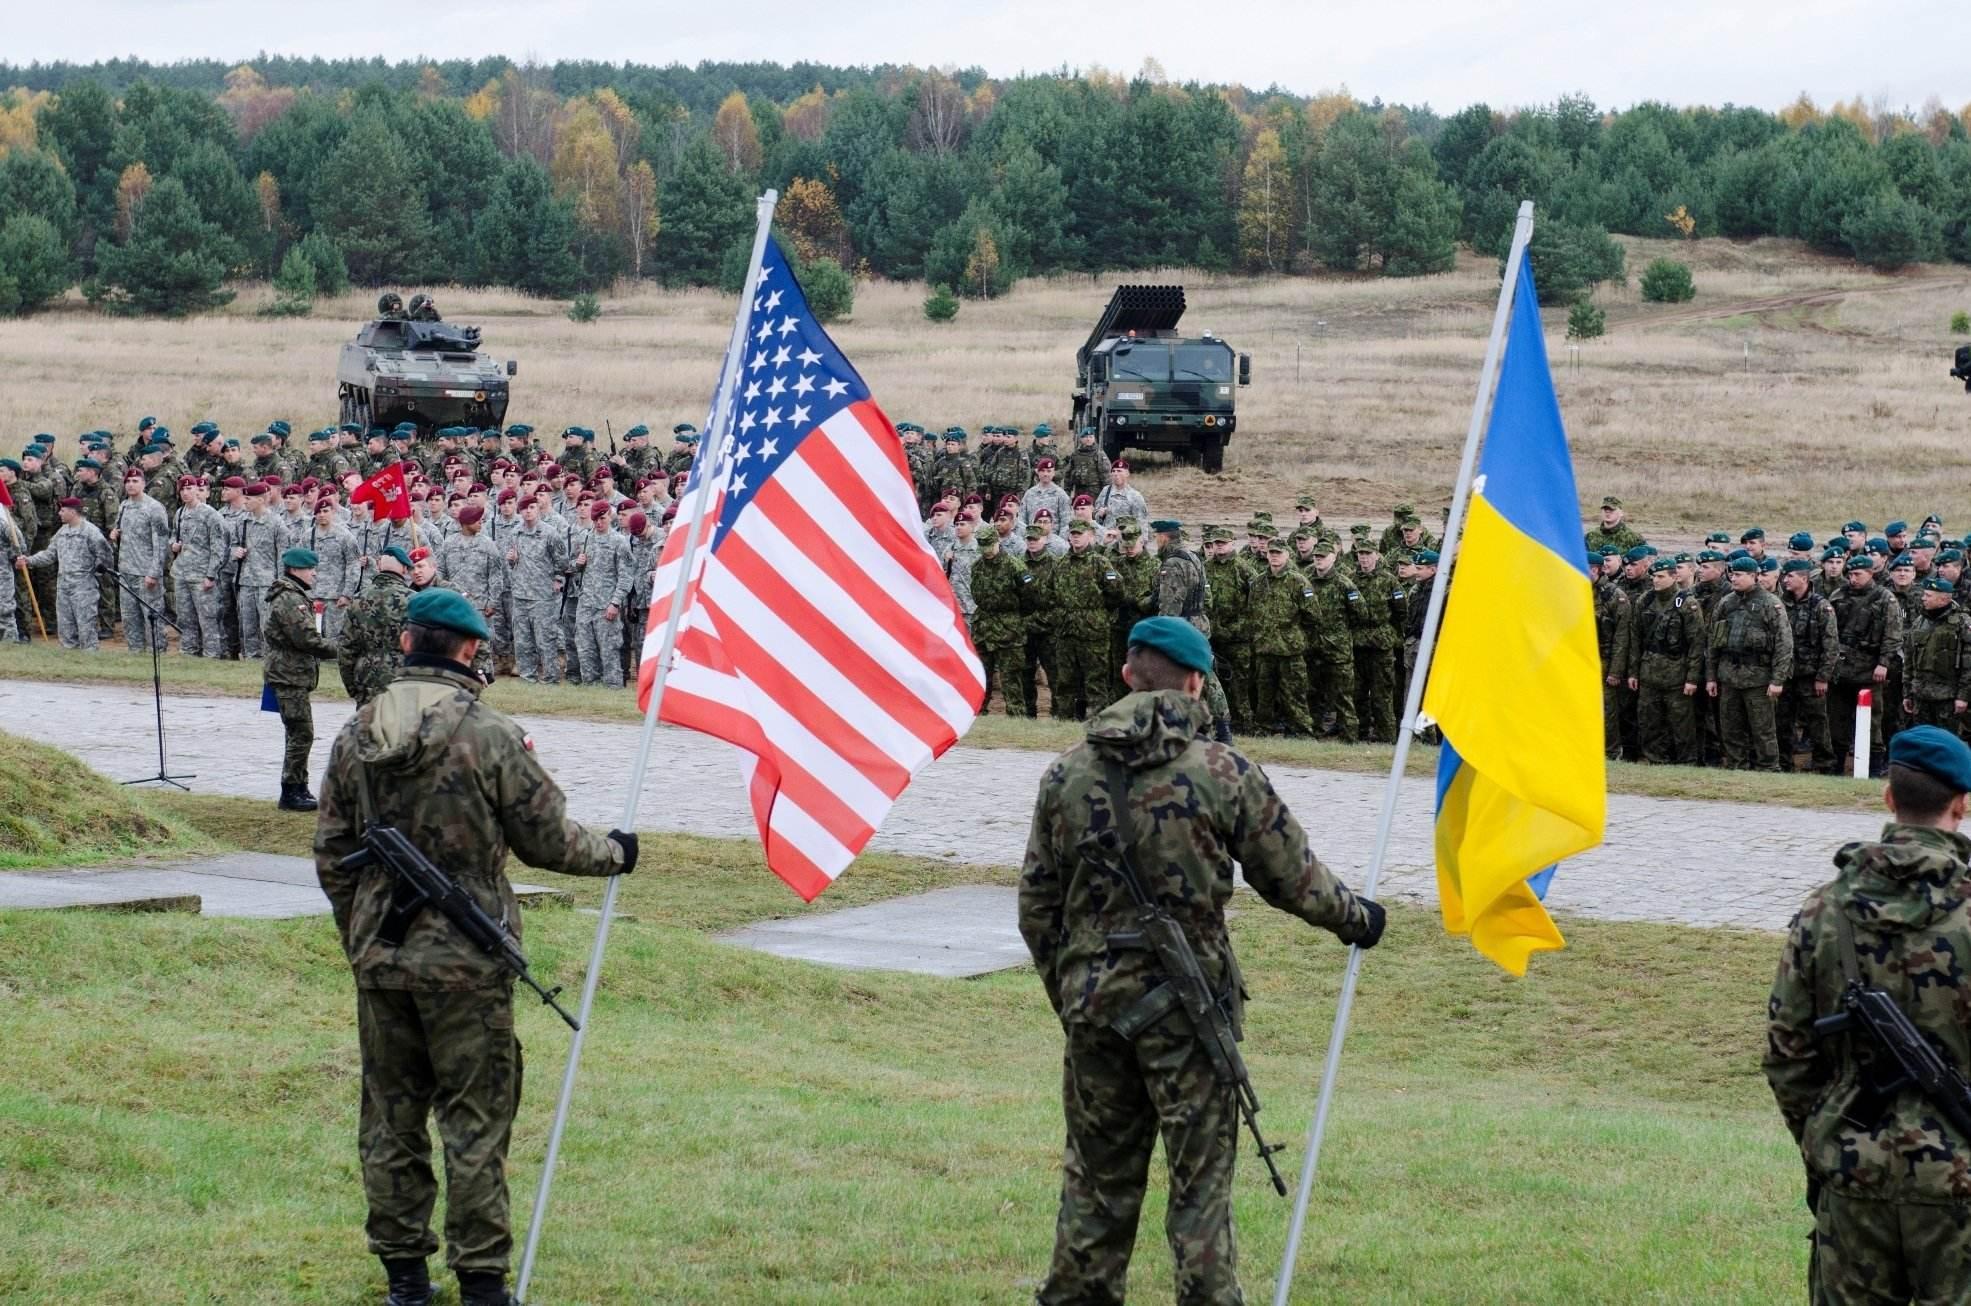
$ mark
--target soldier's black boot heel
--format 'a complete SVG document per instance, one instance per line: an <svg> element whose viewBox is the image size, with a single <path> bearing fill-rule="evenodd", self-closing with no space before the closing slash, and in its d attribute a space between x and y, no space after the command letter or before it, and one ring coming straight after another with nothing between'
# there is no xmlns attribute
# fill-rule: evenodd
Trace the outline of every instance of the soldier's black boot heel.
<svg viewBox="0 0 1971 1306"><path fill-rule="evenodd" d="M383 1260L389 1290L384 1306L431 1306L435 1298L425 1259L387 1259Z"/></svg>
<svg viewBox="0 0 1971 1306"><path fill-rule="evenodd" d="M458 1275L460 1288L461 1306L516 1306L515 1300L506 1288L504 1273L484 1272L472 1273L462 1272Z"/></svg>

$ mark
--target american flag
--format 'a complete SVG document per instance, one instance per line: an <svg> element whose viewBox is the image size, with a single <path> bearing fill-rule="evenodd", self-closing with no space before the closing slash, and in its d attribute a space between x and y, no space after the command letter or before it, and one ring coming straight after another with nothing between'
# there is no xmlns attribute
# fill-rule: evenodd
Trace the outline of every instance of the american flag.
<svg viewBox="0 0 1971 1306"><path fill-rule="evenodd" d="M807 901L817 896L861 851L910 779L969 729L984 697L984 676L940 564L926 542L901 442L859 375L812 316L781 252L769 238L746 322L740 373L724 432L713 429L693 468L683 502L711 478L659 719L725 739L742 750L742 770L769 867ZM657 566L639 673L639 705L647 710L688 533L682 513Z"/></svg>

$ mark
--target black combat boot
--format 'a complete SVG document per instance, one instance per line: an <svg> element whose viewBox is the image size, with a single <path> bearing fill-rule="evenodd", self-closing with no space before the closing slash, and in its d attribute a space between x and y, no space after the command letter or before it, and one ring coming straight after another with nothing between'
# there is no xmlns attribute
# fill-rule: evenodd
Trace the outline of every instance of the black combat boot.
<svg viewBox="0 0 1971 1306"><path fill-rule="evenodd" d="M517 1301L508 1291L505 1284L505 1274L497 1272L460 1272L458 1276L460 1289L461 1306L517 1306Z"/></svg>
<svg viewBox="0 0 1971 1306"><path fill-rule="evenodd" d="M277 806L284 811L306 812L316 810L318 805L317 801L304 784L300 785L291 785L283 784L281 797Z"/></svg>
<svg viewBox="0 0 1971 1306"><path fill-rule="evenodd" d="M384 1306L431 1306L435 1299L435 1293L430 1280L426 1262L423 1258L405 1259L384 1258L382 1263L387 1277L389 1291Z"/></svg>

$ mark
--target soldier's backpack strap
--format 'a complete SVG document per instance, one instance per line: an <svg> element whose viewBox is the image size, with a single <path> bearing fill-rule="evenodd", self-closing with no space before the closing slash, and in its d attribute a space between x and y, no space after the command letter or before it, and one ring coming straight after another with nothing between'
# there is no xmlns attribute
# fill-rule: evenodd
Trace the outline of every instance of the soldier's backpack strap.
<svg viewBox="0 0 1971 1306"><path fill-rule="evenodd" d="M1844 984L1855 984L1860 982L1860 969L1852 922L1842 904L1838 902L1831 905L1835 921L1837 954L1843 973Z"/></svg>

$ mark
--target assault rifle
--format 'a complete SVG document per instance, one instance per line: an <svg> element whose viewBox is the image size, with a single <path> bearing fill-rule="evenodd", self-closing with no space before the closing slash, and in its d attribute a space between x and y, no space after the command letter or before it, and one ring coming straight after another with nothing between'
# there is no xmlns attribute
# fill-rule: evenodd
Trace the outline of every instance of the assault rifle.
<svg viewBox="0 0 1971 1306"><path fill-rule="evenodd" d="M1224 1002L1213 990L1181 924L1148 895L1136 872L1129 845L1133 842L1133 817L1128 804L1127 775L1119 761L1108 763L1108 791L1116 815L1119 843L1114 866L1137 908L1137 932L1109 935L1112 946L1146 947L1156 954L1165 980L1109 1026L1113 1032L1129 1040L1173 1009L1181 1009L1207 1056L1217 1082L1234 1088L1238 1112L1253 1138L1276 1192L1284 1198L1289 1190L1272 1157L1287 1145L1266 1143L1255 1120L1261 1107L1238 1046L1238 1037Z"/></svg>
<svg viewBox="0 0 1971 1306"><path fill-rule="evenodd" d="M1892 1059L1900 1073L1893 1077L1879 1075L1867 1089L1876 1102L1885 1101L1906 1086L1915 1088L1963 1138L1971 1139L1971 1087L1931 1045L1891 995L1878 987L1867 986L1858 977L1850 979L1842 992L1841 1011L1815 1020L1814 1031L1820 1038L1860 1029L1880 1052Z"/></svg>
<svg viewBox="0 0 1971 1306"><path fill-rule="evenodd" d="M504 923L491 918L471 895L426 856L397 828L372 823L364 829L362 847L339 861L339 868L350 873L381 862L397 876L397 889L378 935L384 942L400 946L416 916L428 905L445 917L466 939L533 991L573 1029L581 1029L575 1017L555 1001L562 988L546 989L530 974L528 961Z"/></svg>

